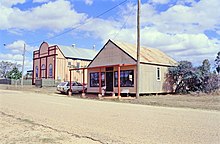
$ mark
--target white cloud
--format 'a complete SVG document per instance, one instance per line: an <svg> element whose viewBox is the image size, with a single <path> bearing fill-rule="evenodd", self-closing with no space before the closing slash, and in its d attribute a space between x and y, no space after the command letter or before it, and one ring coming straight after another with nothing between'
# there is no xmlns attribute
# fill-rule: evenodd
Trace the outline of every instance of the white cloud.
<svg viewBox="0 0 220 144"><path fill-rule="evenodd" d="M150 0L149 2L151 3L160 4L166 4L171 0Z"/></svg>
<svg viewBox="0 0 220 144"><path fill-rule="evenodd" d="M51 0L33 0L33 3L42 3L49 2Z"/></svg>
<svg viewBox="0 0 220 144"><path fill-rule="evenodd" d="M200 1L192 6L193 7L189 7L184 5L176 5L170 8L166 11L154 16L155 17L149 18L155 25L159 30L164 32L181 33L201 33L208 29L212 29L213 30L220 27L219 26L220 12L219 6L220 8L220 1L218 0L212 0L208 1Z"/></svg>
<svg viewBox="0 0 220 144"><path fill-rule="evenodd" d="M7 7L10 7L17 4L22 4L26 1L24 0L1 0L0 3L0 5Z"/></svg>
<svg viewBox="0 0 220 144"><path fill-rule="evenodd" d="M5 47L11 51L12 53L16 54L20 53L18 54L22 54L24 49L24 43L25 45L25 49L27 52L31 52L35 49L37 48L35 47L33 47L26 44L25 41L21 40L17 40L17 41L12 42L14 43L9 44L8 43Z"/></svg>
<svg viewBox="0 0 220 144"><path fill-rule="evenodd" d="M23 56L21 55L7 54L0 53L0 60L6 61L17 62L19 63L17 64L22 64L20 63L23 59Z"/></svg>
<svg viewBox="0 0 220 144"><path fill-rule="evenodd" d="M19 64L22 65L23 57L21 54L15 54L17 55L7 53L7 54L0 53L0 61L6 61ZM25 61L24 66L25 71L32 69L32 62L31 58L27 57L26 57Z"/></svg>
<svg viewBox="0 0 220 144"><path fill-rule="evenodd" d="M76 25L79 24L86 19L87 15L82 13L78 13L72 8L73 6L69 1L59 0L58 0L54 2L50 2L34 8L27 10L23 11L15 7L13 8L9 8L4 6L0 6L1 11L0 16L1 21L0 25L0 29L2 30L7 29L14 29L12 28L30 30L32 31L38 29L48 29L52 31L59 31L63 30L67 28L71 28Z"/></svg>
<svg viewBox="0 0 220 144"><path fill-rule="evenodd" d="M85 4L90 5L94 4L93 3L93 0L85 0Z"/></svg>

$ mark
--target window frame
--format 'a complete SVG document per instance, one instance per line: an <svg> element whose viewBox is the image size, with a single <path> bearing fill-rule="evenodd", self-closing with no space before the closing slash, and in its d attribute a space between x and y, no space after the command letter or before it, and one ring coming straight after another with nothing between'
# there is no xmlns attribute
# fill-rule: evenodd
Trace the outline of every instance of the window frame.
<svg viewBox="0 0 220 144"><path fill-rule="evenodd" d="M35 69L35 78L39 78L39 73L38 66L36 66Z"/></svg>
<svg viewBox="0 0 220 144"><path fill-rule="evenodd" d="M162 68L158 67L156 69L156 77L157 81L161 81L161 69Z"/></svg>
<svg viewBox="0 0 220 144"><path fill-rule="evenodd" d="M43 64L41 66L41 78L46 78L46 66L47 65ZM43 66L44 66L44 67L43 68Z"/></svg>
<svg viewBox="0 0 220 144"><path fill-rule="evenodd" d="M90 87L99 87L99 72L90 72L90 82ZM101 87L105 86L105 78L106 80L105 76L105 72L101 72ZM91 78L94 77L94 76L91 75L95 75L95 76L95 80L96 82L97 80L96 85L92 84L92 79Z"/></svg>
<svg viewBox="0 0 220 144"><path fill-rule="evenodd" d="M48 75L50 79L51 78L53 77L53 66L50 62L49 67Z"/></svg>
<svg viewBox="0 0 220 144"><path fill-rule="evenodd" d="M121 82L120 87L134 87L134 70L132 69L128 70L120 70L120 80ZM118 71L114 71L114 87L118 87ZM130 85L126 85L127 82L132 83ZM132 80L130 80L129 76L132 75ZM128 72L128 74L125 73ZM127 77L122 77L125 76ZM123 80L124 82L122 82ZM122 84L124 83L124 85ZM133 74L130 74L131 73Z"/></svg>

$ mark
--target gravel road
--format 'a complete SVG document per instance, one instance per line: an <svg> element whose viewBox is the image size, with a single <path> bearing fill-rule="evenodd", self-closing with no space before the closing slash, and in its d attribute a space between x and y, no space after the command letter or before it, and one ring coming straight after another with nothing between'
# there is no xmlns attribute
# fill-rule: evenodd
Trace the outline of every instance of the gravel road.
<svg viewBox="0 0 220 144"><path fill-rule="evenodd" d="M0 90L0 141L4 143L16 143L17 140L20 143L127 143L137 144L144 143L171 143L184 143L216 144L220 142L220 111L215 111L198 110L183 108L174 108L129 104L109 102L74 98L63 95L55 94L51 95L29 92L6 90Z"/></svg>

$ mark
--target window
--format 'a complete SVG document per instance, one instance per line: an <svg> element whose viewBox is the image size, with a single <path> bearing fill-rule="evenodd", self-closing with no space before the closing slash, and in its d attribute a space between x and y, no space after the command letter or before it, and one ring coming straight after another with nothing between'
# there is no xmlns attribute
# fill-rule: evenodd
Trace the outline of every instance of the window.
<svg viewBox="0 0 220 144"><path fill-rule="evenodd" d="M121 84L119 85L122 87L134 87L134 70L124 70L120 71L120 80ZM114 73L114 86L117 87L118 85L118 73L116 70Z"/></svg>
<svg viewBox="0 0 220 144"><path fill-rule="evenodd" d="M45 78L45 74L46 70L45 64L42 64L41 69L41 77L44 78Z"/></svg>
<svg viewBox="0 0 220 144"><path fill-rule="evenodd" d="M156 71L157 75L157 80L160 81L161 80L161 76L160 69L161 68L157 67L157 73Z"/></svg>
<svg viewBox="0 0 220 144"><path fill-rule="evenodd" d="M53 75L53 68L52 64L49 64L49 77L52 77Z"/></svg>
<svg viewBox="0 0 220 144"><path fill-rule="evenodd" d="M68 62L68 66L71 66L71 62Z"/></svg>
<svg viewBox="0 0 220 144"><path fill-rule="evenodd" d="M38 78L38 67L37 65L35 69L36 71L36 78Z"/></svg>
<svg viewBox="0 0 220 144"><path fill-rule="evenodd" d="M81 63L77 62L77 68L80 68L80 64Z"/></svg>
<svg viewBox="0 0 220 144"><path fill-rule="evenodd" d="M93 72L95 73L90 73L90 87L99 87L99 72ZM101 72L101 86L105 86L105 73L103 72Z"/></svg>

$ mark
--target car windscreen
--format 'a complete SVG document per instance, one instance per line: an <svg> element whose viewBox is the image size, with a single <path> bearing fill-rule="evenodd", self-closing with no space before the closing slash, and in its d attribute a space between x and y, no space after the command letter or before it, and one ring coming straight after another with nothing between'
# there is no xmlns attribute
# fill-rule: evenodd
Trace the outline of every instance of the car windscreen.
<svg viewBox="0 0 220 144"><path fill-rule="evenodd" d="M60 86L65 86L66 84L66 82L63 82L58 85Z"/></svg>

